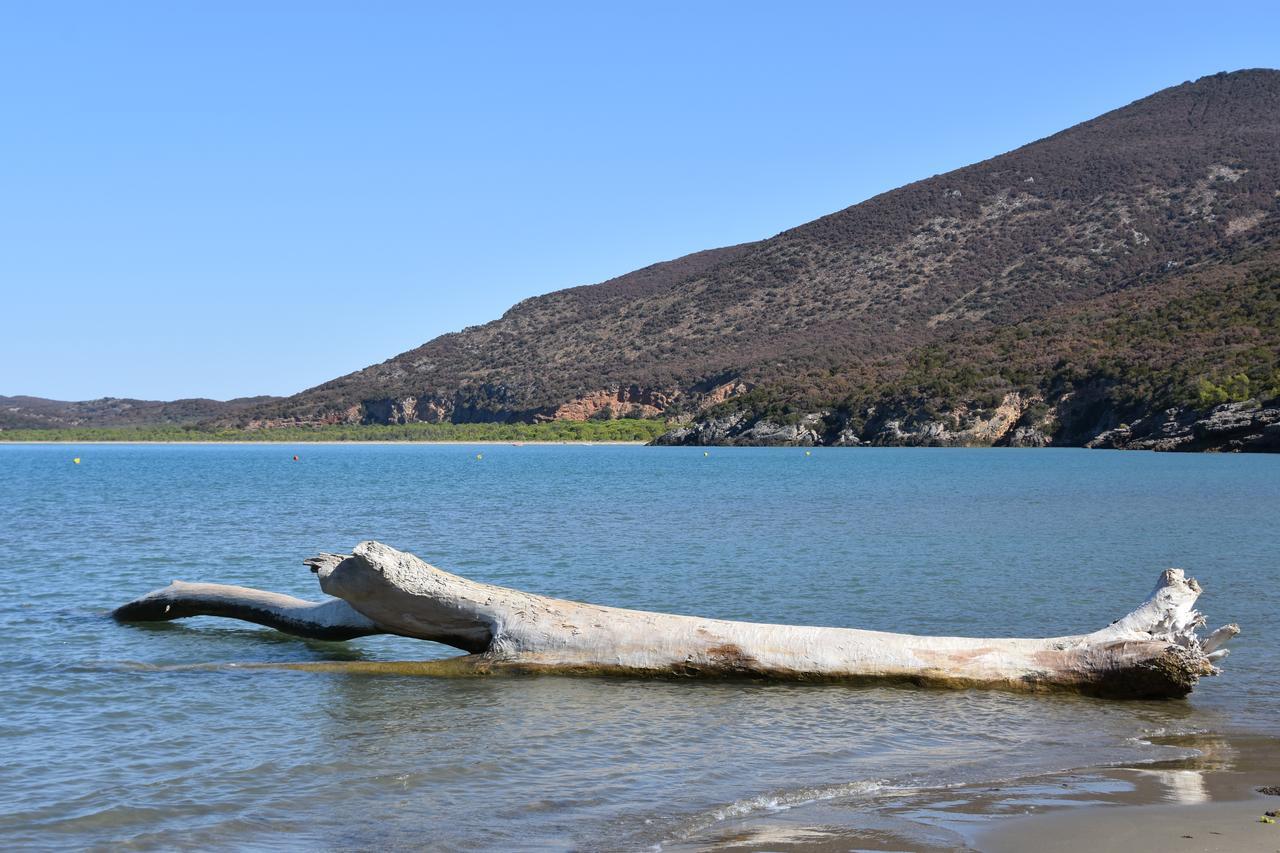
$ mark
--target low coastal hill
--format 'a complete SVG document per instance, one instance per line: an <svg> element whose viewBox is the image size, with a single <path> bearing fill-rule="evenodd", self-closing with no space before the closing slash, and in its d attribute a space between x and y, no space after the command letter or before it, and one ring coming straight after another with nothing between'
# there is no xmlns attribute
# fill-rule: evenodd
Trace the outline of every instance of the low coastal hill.
<svg viewBox="0 0 1280 853"><path fill-rule="evenodd" d="M1269 400L1280 393L1280 70L1246 70L1183 83L998 157L905 186L764 240L688 255L603 282L526 299L492 322L436 338L408 352L286 398L239 405L207 415L220 426L257 429L344 424L512 423L621 418L661 419L671 426L660 442L736 444L994 444L1261 449L1280 445ZM1248 425L1225 434L1197 424L1216 418Z"/></svg>
<svg viewBox="0 0 1280 853"><path fill-rule="evenodd" d="M30 396L0 396L0 430L31 429L104 428L169 425L192 425L218 418L234 417L237 412L277 401L282 398L268 396L248 397L224 401L201 398L183 399L169 402L120 398L103 398L87 401L62 401Z"/></svg>
<svg viewBox="0 0 1280 853"><path fill-rule="evenodd" d="M414 350L285 399L254 407L240 423L261 426L315 422L512 421L628 416L676 418L685 423L666 441L732 443L1013 443L1034 443L1124 442L1116 428L1178 406L1177 420L1222 404L1280 393L1280 334L1275 315L1280 194L1280 71L1258 70L1215 75L1171 88L1009 153L889 192L766 240L692 255L597 284L521 301L498 320L430 341Z"/></svg>

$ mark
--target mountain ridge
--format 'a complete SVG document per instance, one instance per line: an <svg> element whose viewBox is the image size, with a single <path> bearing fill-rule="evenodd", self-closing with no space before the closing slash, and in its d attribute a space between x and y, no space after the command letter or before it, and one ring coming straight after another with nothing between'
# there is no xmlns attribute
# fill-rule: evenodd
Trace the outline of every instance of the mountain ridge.
<svg viewBox="0 0 1280 853"><path fill-rule="evenodd" d="M230 416L237 412L281 398L264 395L220 401L207 398L186 398L170 401L162 401L107 397L83 401L67 401L24 395L0 396L0 429L53 429L84 426L95 427L109 427L155 425L193 425L216 418Z"/></svg>
<svg viewBox="0 0 1280 853"><path fill-rule="evenodd" d="M518 421L620 414L687 417L749 390L815 373L856 374L885 368L874 363L887 352L902 353L943 337L952 326L983 328L1007 324L1195 264L1275 227L1280 71L1222 73L1176 86L979 163L909 184L762 240L657 264L599 285L574 288L524 300L494 322L462 331L255 411L254 426L315 421ZM632 283L640 274L649 278L643 290Z"/></svg>
<svg viewBox="0 0 1280 853"><path fill-rule="evenodd" d="M1107 428L1154 413L1153 407L1224 405L1254 390L1265 397L1272 388L1280 337L1271 320L1216 310L1218 328L1198 334L1183 354L1144 329L1133 332L1167 355L1168 364L1156 366L1132 353L1126 370L1160 374L1154 379L1116 372L1078 315L1095 317L1112 294L1130 291L1154 302L1187 296L1189 271L1209 276L1229 304L1235 287L1271 294L1273 282L1243 284L1205 271L1243 263L1270 268L1280 228L1280 70L1251 69L1190 80L984 161L913 182L762 240L690 254L610 279L522 300L494 321L441 336L384 361L292 395L226 410L212 418L252 429L331 423L518 422L627 416L668 418L677 428L668 440L739 440L743 432L695 428L730 416L762 428L749 442L798 441L785 430L801 419L861 411L896 411L899 432L856 432L859 443L923 441L913 424L961 422L1013 395L1054 408L1090 389L1115 415ZM1057 344L1085 368L1069 376L1033 352L1036 370L1010 371L986 356L983 341L1048 323ZM1043 443L1086 443L1098 437L1107 417L1092 436L1063 409L1054 425L1035 426ZM1255 341L1251 356L1214 342L1247 326ZM980 431L972 443L1004 441ZM1129 351L1119 338L1106 345Z"/></svg>

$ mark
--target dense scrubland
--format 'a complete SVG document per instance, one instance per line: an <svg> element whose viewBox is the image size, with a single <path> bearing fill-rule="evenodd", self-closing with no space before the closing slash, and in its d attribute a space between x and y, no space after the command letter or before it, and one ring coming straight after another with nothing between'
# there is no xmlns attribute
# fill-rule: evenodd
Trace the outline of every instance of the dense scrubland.
<svg viewBox="0 0 1280 853"><path fill-rule="evenodd" d="M1186 272L1047 312L1042 316L990 329L961 331L894 357L869 362L865 371L855 375L809 373L788 380L764 383L709 410L709 415L747 410L784 421L821 409L853 410L872 405L911 405L922 415L937 415L964 401L979 410L993 409L1012 391L1052 398L1090 387L1122 411L1175 407L1208 408L1222 403L1280 397L1280 240L1241 250L1226 259L1212 259Z"/></svg>

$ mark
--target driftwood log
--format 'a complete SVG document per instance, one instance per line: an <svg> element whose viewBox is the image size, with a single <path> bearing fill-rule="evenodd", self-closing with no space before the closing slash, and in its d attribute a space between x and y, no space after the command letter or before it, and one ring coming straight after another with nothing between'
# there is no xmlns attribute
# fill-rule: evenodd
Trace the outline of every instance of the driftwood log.
<svg viewBox="0 0 1280 853"><path fill-rule="evenodd" d="M470 653L464 656L412 664L347 664L343 667L445 675L517 673L691 677L727 677L863 683L882 682L958 688L983 687L1030 691L1061 690L1111 698L1157 698L1186 696L1201 677L1219 673L1214 664L1228 653L1220 646L1239 632L1230 624L1201 638L1196 631L1205 621L1193 607L1201 588L1180 569L1167 569L1146 601L1126 616L1093 633L1042 639L985 639L919 636L843 628L761 624L639 611L560 600L473 581L440 570L412 555L370 540L359 544L350 555L322 554L306 561L331 599L318 603L242 587L177 581L118 608L112 615L121 622L161 621L201 615L223 616L250 621L303 637L334 641L385 633L444 643ZM335 668L323 663L299 668Z"/></svg>

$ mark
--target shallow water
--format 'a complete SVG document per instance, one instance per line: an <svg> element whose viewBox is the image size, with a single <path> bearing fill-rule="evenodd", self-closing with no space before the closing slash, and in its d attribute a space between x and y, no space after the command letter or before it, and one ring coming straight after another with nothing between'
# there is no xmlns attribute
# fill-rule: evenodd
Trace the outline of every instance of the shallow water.
<svg viewBox="0 0 1280 853"><path fill-rule="evenodd" d="M1280 642L1276 638L1280 457L1152 454L1062 450L730 449L507 446L93 446L0 446L1 632L8 655L0 674L0 845L53 847L638 848L677 841L762 810L817 800L856 800L889 789L961 783L1168 754L1142 738L1183 731L1280 731ZM1202 606L1214 626L1235 619L1245 627L1222 678L1206 680L1187 702L1130 703L985 692L549 678L458 680L225 668L166 671L183 663L422 658L454 653L434 644L379 636L343 644L299 641L258 627L210 619L160 626L118 626L103 615L110 607L175 578L247 584L317 598L302 557L375 537L472 578L600 603L723 617L943 634L1050 635L1100 628L1141 601L1164 566L1185 566L1206 585Z"/></svg>

